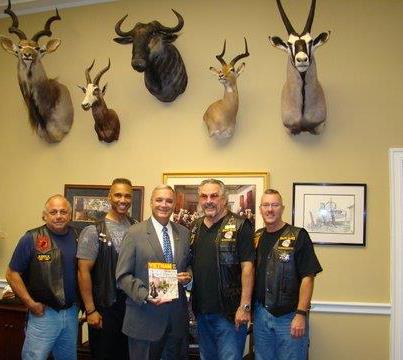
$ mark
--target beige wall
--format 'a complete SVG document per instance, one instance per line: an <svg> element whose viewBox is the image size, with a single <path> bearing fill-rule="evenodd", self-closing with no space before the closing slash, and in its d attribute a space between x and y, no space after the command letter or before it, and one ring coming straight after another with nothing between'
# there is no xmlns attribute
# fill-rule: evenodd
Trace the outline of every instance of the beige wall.
<svg viewBox="0 0 403 360"><path fill-rule="evenodd" d="M53 23L54 35L62 39L61 49L43 59L49 76L56 76L69 87L75 108L75 122L70 133L59 145L46 144L31 132L16 78L16 59L0 50L0 92L2 99L0 110L0 197L2 201L0 212L0 272L4 272L16 242L25 230L39 224L42 205L49 194L62 191L65 183L90 184L108 184L114 177L125 176L146 187L146 204L153 186L160 183L162 172L243 171L269 171L270 185L282 192L287 205L285 218L291 220L292 182L359 182L368 184L367 246L363 248L336 246L315 248L325 270L316 280L314 300L350 302L389 302L389 224L388 147L403 147L403 120L401 110L403 55L401 43L403 4L401 0L360 0L318 1L312 34L332 29L331 39L317 53L318 72L328 101L328 118L326 131L320 136L305 134L294 137L287 136L280 119L280 91L285 77L286 55L268 45L268 35L286 36L274 1L242 1L128 0L94 6L61 10L62 21ZM159 19L166 26L176 23L171 8L181 11L185 20L184 30L176 42L187 67L189 82L186 92L171 104L161 104L144 89L143 77L130 68L131 47L112 42L114 23L127 12L131 22ZM380 359L388 357L389 318L385 316L368 316L313 314L312 359L353 359ZM222 87L207 68L217 64L214 55L221 51L223 39L227 39L227 55L231 57L243 50L243 36L248 39L251 56L245 60L246 68L239 78L240 105L236 133L228 143L219 144L208 137L202 116L207 106L222 95ZM103 80L108 82L107 103L118 112L121 120L121 137L117 143L107 145L97 140L91 115L80 109L82 93L75 85L84 83L84 69L95 58L97 68L106 64L109 56L113 65ZM298 29L302 28L309 4L309 0L299 1L284 1L288 14ZM47 13L19 17L21 27L31 35L43 26ZM6 35L10 19L1 19L0 34ZM144 215L150 215L147 204ZM101 21L94 21L96 15Z"/></svg>

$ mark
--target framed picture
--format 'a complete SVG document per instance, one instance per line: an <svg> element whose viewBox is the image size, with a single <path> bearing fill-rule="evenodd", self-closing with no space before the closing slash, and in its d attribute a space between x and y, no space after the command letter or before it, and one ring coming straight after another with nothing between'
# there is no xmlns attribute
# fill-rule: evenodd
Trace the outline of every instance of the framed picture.
<svg viewBox="0 0 403 360"><path fill-rule="evenodd" d="M204 179L213 178L223 181L228 192L229 196L228 201L229 209L233 212L245 217L249 218L256 228L263 227L263 222L260 215L257 216L260 199L264 191L268 186L268 178L269 176L267 172L246 172L224 173L211 173L163 173L163 182L173 187L176 192L176 205L172 220L189 227L193 220L202 215L202 211L198 206L198 186Z"/></svg>
<svg viewBox="0 0 403 360"><path fill-rule="evenodd" d="M72 222L73 226L81 230L86 226L103 218L110 209L108 198L108 196L110 185L82 185L66 184L64 188L64 195L70 202L72 206ZM139 221L142 221L143 217L144 187L142 186L133 186L133 192L132 205L129 211L130 216Z"/></svg>
<svg viewBox="0 0 403 360"><path fill-rule="evenodd" d="M292 221L295 226L303 227L308 231L313 242L317 244L327 244L348 245L365 246L366 238L366 184L304 183L293 183L293 208Z"/></svg>

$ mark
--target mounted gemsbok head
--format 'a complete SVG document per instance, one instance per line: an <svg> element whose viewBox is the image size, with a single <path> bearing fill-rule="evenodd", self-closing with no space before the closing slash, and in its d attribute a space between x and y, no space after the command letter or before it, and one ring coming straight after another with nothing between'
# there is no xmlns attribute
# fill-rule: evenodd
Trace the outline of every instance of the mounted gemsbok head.
<svg viewBox="0 0 403 360"><path fill-rule="evenodd" d="M29 117L32 128L37 132L39 136L49 142L60 142L63 138L70 130L73 120L73 108L71 98L67 87L53 79L48 79L44 68L40 59L46 54L55 51L59 46L61 42L59 39L50 39L46 45L40 46L38 42L41 37L46 36L51 37L52 33L50 27L53 21L61 19L56 9L56 15L49 18L46 23L44 29L38 32L29 40L23 31L19 27L18 18L11 9L11 5L9 0L8 5L4 12L10 16L12 20L12 25L9 29L9 33L14 33L19 37L20 41L16 44L6 37L0 37L0 44L6 51L14 55L18 58L18 63L17 68L19 85L23 96L29 111Z"/></svg>
<svg viewBox="0 0 403 360"><path fill-rule="evenodd" d="M270 43L275 47L288 53L289 57L287 68L287 79L282 91L282 99L281 103L282 119L284 125L291 134L298 134L302 131L307 131L313 134L319 134L322 130L325 124L326 116L326 103L323 90L317 78L317 74L315 60L313 54L314 50L326 42L330 35L330 31L321 33L315 38L311 38L311 29L315 12L316 0L312 0L309 15L303 31L299 34L295 31L284 10L280 0L277 0L278 8L282 19L288 33L288 40L285 42L277 36L269 37Z"/></svg>
<svg viewBox="0 0 403 360"><path fill-rule="evenodd" d="M137 23L130 31L122 31L121 26L127 16L127 14L117 22L115 28L115 33L121 37L114 38L114 41L120 44L133 44L131 65L135 71L144 72L144 78L145 84L150 93L163 102L171 102L175 100L177 96L185 91L187 84L187 76L186 69L180 54L176 47L172 44L178 36L176 33L181 30L184 24L183 18L179 13L172 9L178 20L178 24L173 27L168 27L161 25L158 21L154 21L147 24L141 23Z"/></svg>
<svg viewBox="0 0 403 360"><path fill-rule="evenodd" d="M100 141L104 141L109 143L115 140L118 140L120 131L120 124L118 116L113 109L108 109L103 97L106 93L106 83L102 89L99 86L99 82L103 74L107 72L110 68L110 59L108 65L104 68L95 76L94 80L91 80L90 73L94 65L95 61L94 59L92 63L85 71L86 80L87 84L86 87L79 86L85 94L85 97L81 105L85 112L91 108L93 116L95 122L94 127Z"/></svg>
<svg viewBox="0 0 403 360"><path fill-rule="evenodd" d="M224 97L210 105L206 111L203 118L208 128L209 136L218 139L230 138L233 134L235 127L239 101L237 86L237 78L243 70L245 66L244 62L235 69L236 62L245 57L249 56L248 48L246 38L245 41L245 52L236 56L228 63L223 58L226 48L226 41L224 41L224 45L221 54L215 56L222 66L219 70L213 67L209 67L218 77L219 81L224 85Z"/></svg>

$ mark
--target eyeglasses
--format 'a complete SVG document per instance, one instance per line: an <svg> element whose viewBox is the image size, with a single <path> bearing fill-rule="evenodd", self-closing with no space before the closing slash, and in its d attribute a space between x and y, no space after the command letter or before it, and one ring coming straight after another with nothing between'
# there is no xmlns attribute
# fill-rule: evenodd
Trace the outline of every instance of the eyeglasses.
<svg viewBox="0 0 403 360"><path fill-rule="evenodd" d="M207 200L209 197L211 200L215 200L219 198L220 196L220 194L216 193L212 193L214 194L200 194L199 197L201 200Z"/></svg>
<svg viewBox="0 0 403 360"><path fill-rule="evenodd" d="M274 209L278 209L281 206L283 206L279 203L263 203L265 204L261 204L260 207L264 209L269 209L270 207Z"/></svg>
<svg viewBox="0 0 403 360"><path fill-rule="evenodd" d="M54 216L58 214L63 215L61 216L65 216L69 214L69 211L67 210L61 209L63 210L56 210L54 209L47 212L47 213L52 216Z"/></svg>

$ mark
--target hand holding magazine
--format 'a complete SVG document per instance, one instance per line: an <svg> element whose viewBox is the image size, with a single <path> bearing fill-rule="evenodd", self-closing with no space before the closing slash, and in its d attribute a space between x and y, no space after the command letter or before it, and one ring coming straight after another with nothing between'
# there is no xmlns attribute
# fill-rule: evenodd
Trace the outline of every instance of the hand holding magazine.
<svg viewBox="0 0 403 360"><path fill-rule="evenodd" d="M177 272L175 264L170 263L154 262L148 262L149 284L149 293L148 300L153 303L158 304L165 302L171 301L179 297Z"/></svg>

